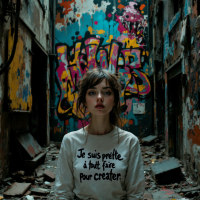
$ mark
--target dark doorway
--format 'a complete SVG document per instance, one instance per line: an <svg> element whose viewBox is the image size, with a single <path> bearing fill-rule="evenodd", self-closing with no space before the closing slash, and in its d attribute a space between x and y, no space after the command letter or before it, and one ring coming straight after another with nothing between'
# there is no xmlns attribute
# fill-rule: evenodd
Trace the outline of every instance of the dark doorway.
<svg viewBox="0 0 200 200"><path fill-rule="evenodd" d="M161 78L158 82L157 80L156 87L156 95L157 101L156 99L157 105L157 125L158 135L163 135L165 130L165 87L164 89L165 85L165 84L163 80Z"/></svg>
<svg viewBox="0 0 200 200"><path fill-rule="evenodd" d="M181 160L183 160L183 133L182 112L182 94L181 73L181 65L177 64L174 68L173 70L169 71L168 75L169 79L168 80L168 124L169 150L169 156L173 156Z"/></svg>
<svg viewBox="0 0 200 200"><path fill-rule="evenodd" d="M40 145L45 145L47 141L47 96L46 92L47 82L47 56L35 41L33 41L32 46L32 51L34 55L33 57L32 70L32 75L31 79L32 91L33 103L32 112L30 118L30 129L34 138L37 140Z"/></svg>

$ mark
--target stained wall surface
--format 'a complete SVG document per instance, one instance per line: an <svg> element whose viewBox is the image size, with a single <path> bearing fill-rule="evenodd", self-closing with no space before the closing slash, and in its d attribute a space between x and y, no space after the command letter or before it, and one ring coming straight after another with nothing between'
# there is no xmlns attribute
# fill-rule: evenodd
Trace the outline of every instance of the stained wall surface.
<svg viewBox="0 0 200 200"><path fill-rule="evenodd" d="M54 135L55 140L61 141L64 134L78 129L82 127L83 116L76 114L76 100L78 92L77 85L78 82L88 70L95 68L99 65L103 68L108 70L113 73L117 73L120 77L122 88L120 99L121 103L124 129L128 130L138 136L147 135L152 134L152 107L151 80L149 76L149 58L148 35L148 16L147 1L143 0L131 1L120 0L116 1L78 0L58 0L56 12L56 68L55 100ZM143 103L138 106L142 114L133 110L134 105L138 105L137 103Z"/></svg>
<svg viewBox="0 0 200 200"><path fill-rule="evenodd" d="M21 0L21 7L19 20L17 48L16 49L14 58L9 67L4 73L0 75L0 181L9 174L11 167L18 163L11 164L13 149L16 151L16 144L11 145L11 141L14 138L17 131L27 130L32 128L30 122L34 115L38 115L38 112L35 113L36 108L32 110L33 106L33 99L32 88L35 83L43 82L38 79L37 75L32 76L32 64L34 57L32 50L33 45L33 41L37 44L40 49L48 55L49 50L51 49L50 42L50 5L49 1L36 0L34 1ZM6 63L12 52L14 35L11 34L11 27L15 27L15 19L16 11L13 11L12 20L10 15L8 15L7 9L10 1L0 1L0 66ZM37 61L38 65L38 74L44 71L42 68L46 70L43 75L45 82L46 91L43 90L46 100L44 103L43 110L45 110L45 118L44 122L41 126L45 127L46 132L44 133L46 137L45 140L47 144L50 142L49 107L49 92L50 88L49 77L49 65L45 66L41 66L42 61ZM34 96L38 95L38 91L42 87L40 83L40 87ZM40 94L39 99L43 100ZM46 55L43 60L48 58ZM21 160L17 156L16 159ZM16 1L12 2L16 4ZM45 62L49 64L49 61Z"/></svg>
<svg viewBox="0 0 200 200"><path fill-rule="evenodd" d="M156 84L160 83L164 86L157 92L158 101L164 108L164 112L160 112L157 118L163 117L165 120L165 124L163 130L165 136L166 148L166 153L170 156L174 156L180 159L184 164L186 170L194 180L200 182L200 110L200 75L199 67L200 61L199 57L200 47L199 43L200 35L200 3L196 0L173 1L171 0L158 1L153 2L150 9L152 14L151 24L155 27L155 47L153 58L154 69L156 78ZM164 95L164 101L160 98ZM160 52L159 49L160 45L162 47ZM160 107L156 109L159 111Z"/></svg>

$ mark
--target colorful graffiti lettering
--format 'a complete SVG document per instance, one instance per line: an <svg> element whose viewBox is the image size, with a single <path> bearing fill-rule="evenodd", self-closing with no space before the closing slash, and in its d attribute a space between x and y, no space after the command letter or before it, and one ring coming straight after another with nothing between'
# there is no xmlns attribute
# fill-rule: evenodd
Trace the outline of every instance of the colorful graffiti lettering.
<svg viewBox="0 0 200 200"><path fill-rule="evenodd" d="M122 85L124 86L122 91L121 100L122 105L126 104L125 103L125 96L129 98L133 97L135 94L139 97L141 95L147 95L150 91L150 83L147 76L144 72L140 71L141 65L141 52L144 50L138 49L134 49L122 48L123 44L115 40L112 40L110 45L101 46L103 39L94 35L90 35L84 38L76 43L74 48L67 45L62 44L58 44L57 47L58 62L57 75L61 94L58 106L58 114L67 114L69 118L70 116L75 115L79 118L84 117L76 114L76 104L75 100L77 96L77 82L90 68L96 68L99 64L102 68L107 69L111 72L120 74L121 80Z"/></svg>
<svg viewBox="0 0 200 200"><path fill-rule="evenodd" d="M56 85L57 93L56 103L57 107L56 113L58 128L62 122L61 129L65 132L71 131L82 127L81 120L89 117L76 112L76 100L78 92L77 83L87 71L98 66L108 70L119 75L122 87L120 100L123 114L127 118L123 121L125 126L138 125L139 121L133 113L133 103L144 102L151 90L150 82L148 76L148 72L149 53L147 50L147 44L145 40L147 24L147 18L145 4L139 4L133 1L123 1L125 0L115 1L79 0L64 2L67 0L59 0L57 10L56 35L57 43L56 47L57 57L57 65L56 69L57 83Z"/></svg>

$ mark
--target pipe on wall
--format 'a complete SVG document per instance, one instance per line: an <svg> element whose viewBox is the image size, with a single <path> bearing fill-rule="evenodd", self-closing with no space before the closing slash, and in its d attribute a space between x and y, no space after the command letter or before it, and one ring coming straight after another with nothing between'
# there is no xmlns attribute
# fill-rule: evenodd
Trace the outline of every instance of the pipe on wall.
<svg viewBox="0 0 200 200"><path fill-rule="evenodd" d="M52 40L52 47L51 64L51 76L50 93L51 96L50 101L50 107L51 119L50 117L51 136L53 135L54 127L54 115L55 105L54 107L55 99L55 24L56 8L56 1L54 0L51 1L52 9Z"/></svg>
<svg viewBox="0 0 200 200"><path fill-rule="evenodd" d="M155 54L156 44L156 29L157 28L153 27L153 52L154 56L153 54L154 59L153 70L153 75L154 91L154 135L158 135L157 126L157 103L156 98L157 100L156 95L156 67L155 58L156 52Z"/></svg>

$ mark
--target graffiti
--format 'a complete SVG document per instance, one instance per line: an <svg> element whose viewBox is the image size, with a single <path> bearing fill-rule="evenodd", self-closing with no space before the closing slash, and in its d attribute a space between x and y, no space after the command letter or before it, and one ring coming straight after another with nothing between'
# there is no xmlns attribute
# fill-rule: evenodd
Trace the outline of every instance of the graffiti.
<svg viewBox="0 0 200 200"><path fill-rule="evenodd" d="M76 112L76 101L78 93L77 83L87 71L98 66L108 70L119 75L122 87L120 100L123 114L128 119L124 119L124 126L137 125L141 123L133 113L133 103L144 103L151 90L150 82L148 76L149 68L148 64L149 60L149 53L147 49L147 44L145 40L147 33L146 29L147 25L146 5L137 3L132 1L121 1L73 0L69 1L63 0L59 0L57 8L56 25L56 38L58 43L56 44L57 60L56 75L57 79L56 90L56 102L57 110L54 112L57 119L57 127L54 128L54 132L68 132L82 127L81 120L89 117Z"/></svg>
<svg viewBox="0 0 200 200"><path fill-rule="evenodd" d="M135 48L135 49L122 48L123 44L115 40L112 40L110 45L102 46L103 38L98 38L100 37L94 35L90 35L87 33L85 38L81 40L76 42L74 48L67 45L61 44L57 44L57 51L58 67L56 71L59 83L60 91L61 93L58 105L58 114L67 114L68 118L75 114L79 118L85 117L76 113L76 103L75 101L77 97L77 83L80 78L91 68L95 68L99 65L103 68L108 70L113 73L118 73L121 78L121 84L123 85L123 89L121 93L121 104L125 106L125 97L130 98L135 95L140 96L147 95L150 91L150 84L147 76L144 72L140 71L141 65L141 53L143 50Z"/></svg>
<svg viewBox="0 0 200 200"><path fill-rule="evenodd" d="M126 11L124 11L122 16L117 16L117 21L119 22L119 26L118 29L120 33L122 33L126 30L128 35L131 39L136 38L137 42L140 43L142 42L144 36L143 33L145 27L147 27L147 20L144 20L144 16L140 13L140 11L135 9L133 5L137 5L137 3L133 2L129 2L129 6L127 6L123 9ZM141 9L145 8L144 7L144 3L142 7L141 5Z"/></svg>

